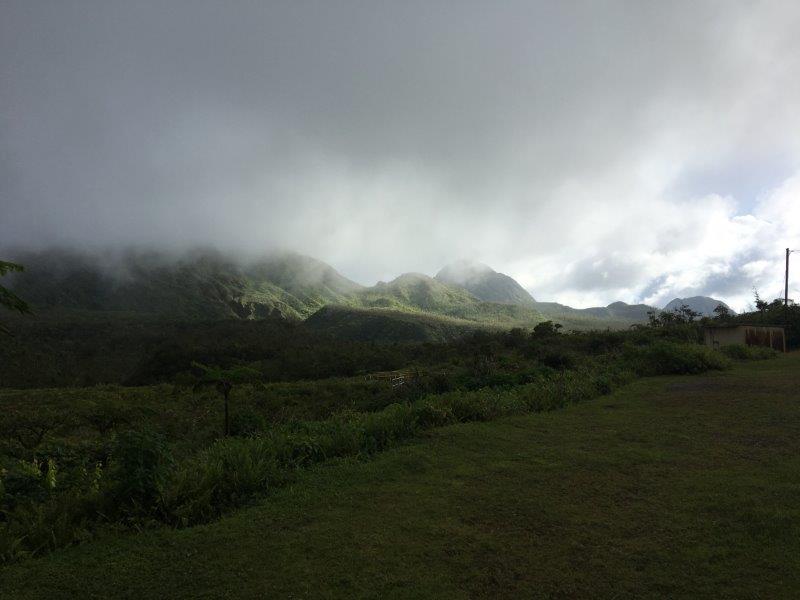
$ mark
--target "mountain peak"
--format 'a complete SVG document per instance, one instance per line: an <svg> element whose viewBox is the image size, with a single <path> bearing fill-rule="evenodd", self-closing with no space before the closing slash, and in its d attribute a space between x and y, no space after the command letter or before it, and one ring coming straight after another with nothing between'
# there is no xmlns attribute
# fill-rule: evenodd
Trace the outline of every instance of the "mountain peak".
<svg viewBox="0 0 800 600"><path fill-rule="evenodd" d="M434 278L443 283L463 288L482 301L530 306L535 302L534 298L514 279L504 274L496 272L489 266L479 262L467 260L460 260L443 267Z"/></svg>
<svg viewBox="0 0 800 600"><path fill-rule="evenodd" d="M692 310L703 316L715 316L714 310L717 306L722 305L728 309L732 313L736 314L725 302L711 297L703 296L694 296L685 298L676 298L669 302L664 308L665 311L671 311L679 309L684 305L688 306Z"/></svg>
<svg viewBox="0 0 800 600"><path fill-rule="evenodd" d="M487 276L496 273L492 268L483 263L467 259L460 259L442 268L436 276L437 279L448 278L461 281L467 281Z"/></svg>

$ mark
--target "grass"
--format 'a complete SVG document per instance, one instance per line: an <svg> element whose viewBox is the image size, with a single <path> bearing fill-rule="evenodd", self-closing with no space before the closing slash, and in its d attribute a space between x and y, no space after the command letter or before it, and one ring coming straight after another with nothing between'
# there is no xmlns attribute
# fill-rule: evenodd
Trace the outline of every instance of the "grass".
<svg viewBox="0 0 800 600"><path fill-rule="evenodd" d="M298 473L294 483L260 503L208 525L178 530L163 529L108 537L0 570L0 597L384 597L794 597L800 586L800 403L800 353L773 360L739 365L728 371L692 377L664 377L639 380L617 392L558 411L433 429L412 443L385 452L368 461L347 459Z"/></svg>

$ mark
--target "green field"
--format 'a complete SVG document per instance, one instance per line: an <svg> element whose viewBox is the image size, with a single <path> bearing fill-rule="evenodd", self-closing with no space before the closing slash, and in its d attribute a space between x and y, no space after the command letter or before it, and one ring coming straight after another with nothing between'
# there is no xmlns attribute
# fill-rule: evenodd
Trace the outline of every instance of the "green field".
<svg viewBox="0 0 800 600"><path fill-rule="evenodd" d="M372 597L376 598L453 597L798 597L800 576L800 353L773 360L738 364L731 370L696 376L672 376L639 380L612 394L557 411L430 430L411 442L364 461L342 460L300 473L294 483L255 505L210 524L181 530L161 529L106 537L0 570L0 596L9 598L112 597Z"/></svg>

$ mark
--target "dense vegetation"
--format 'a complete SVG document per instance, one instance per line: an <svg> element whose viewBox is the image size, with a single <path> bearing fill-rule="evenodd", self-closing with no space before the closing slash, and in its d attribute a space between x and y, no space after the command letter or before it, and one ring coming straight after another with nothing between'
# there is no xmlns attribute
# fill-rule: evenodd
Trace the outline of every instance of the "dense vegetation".
<svg viewBox="0 0 800 600"><path fill-rule="evenodd" d="M135 315L60 314L41 315L36 318L9 318L7 322L13 336L0 345L0 387L21 388L79 386L112 383L138 385L168 380L188 370L192 361L225 366L246 363L261 371L264 381L314 379L401 368L414 360L426 361L437 352L438 346L477 329L476 324L454 319L381 310L366 310L326 307L305 322L274 317L255 320L189 321L167 321Z"/></svg>
<svg viewBox="0 0 800 600"><path fill-rule="evenodd" d="M231 324L208 324L206 330L169 331L172 341L138 365L133 387L109 385L68 389L9 390L0 393L0 455L2 474L0 493L0 556L7 561L38 554L87 539L98 532L121 527L182 526L205 522L291 481L298 469L337 457L366 457L431 427L556 408L608 392L638 376L671 373L694 373L727 367L729 359L696 343L697 324L640 328L626 332L559 333L559 327L548 321L530 331L519 329L493 332L481 329L449 342L381 345L307 338L297 323L237 322L247 334L225 340ZM229 425L222 415L229 404ZM745 351L735 358L755 358Z"/></svg>

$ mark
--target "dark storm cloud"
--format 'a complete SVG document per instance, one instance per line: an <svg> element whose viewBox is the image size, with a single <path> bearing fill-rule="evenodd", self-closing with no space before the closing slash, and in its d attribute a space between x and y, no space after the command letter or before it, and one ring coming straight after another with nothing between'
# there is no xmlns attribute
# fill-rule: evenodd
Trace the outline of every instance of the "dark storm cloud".
<svg viewBox="0 0 800 600"><path fill-rule="evenodd" d="M753 196L755 187L776 188L771 173L794 173L799 165L796 104L800 101L796 6L778 3L532 2L168 2L19 2L0 4L0 243L39 246L57 242L84 245L152 244L178 248L207 243L251 253L280 245L318 256L365 283L389 278L404 270L435 271L445 262L462 257L477 258L520 279L539 296L563 298L580 305L636 296L655 277L719 260L706 246L710 225L736 217L709 194ZM720 189L719 175L752 164L763 174ZM627 255L626 266L591 269L615 253ZM663 294L698 282L667 277Z"/></svg>

